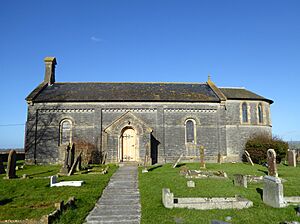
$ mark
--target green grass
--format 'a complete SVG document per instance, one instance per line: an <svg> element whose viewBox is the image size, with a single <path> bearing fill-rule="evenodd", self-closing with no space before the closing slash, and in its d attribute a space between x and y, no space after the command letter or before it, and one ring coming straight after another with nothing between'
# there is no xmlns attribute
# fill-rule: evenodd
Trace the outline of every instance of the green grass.
<svg viewBox="0 0 300 224"><path fill-rule="evenodd" d="M176 223L175 219L180 223L209 223L213 220L224 220L228 216L232 217L231 223L258 223L262 224L279 223L283 221L300 221L300 217L297 217L294 208L296 206L290 206L286 208L273 208L269 207L263 203L260 195L263 185L262 183L252 183L248 184L248 188L236 187L233 184L233 175L238 173L264 176L267 169L259 165L251 166L247 164L237 163L235 164L207 164L207 170L224 170L230 178L226 180L214 179L193 179L196 184L196 188L188 188L186 185L187 179L179 174L180 167L173 169L170 164L163 165L153 169L147 173L142 174L140 170L139 175L139 184L141 196L142 210L142 223L148 224L151 223ZM254 202L253 208L238 210L233 209L223 210L209 210L205 211L190 209L192 210L179 208L171 209L164 208L161 201L161 194L162 188L169 188L173 192L175 197L231 197L238 194ZM295 168L279 165L278 168L279 176L285 179L284 188L284 196L300 196L300 167ZM192 164L185 164L191 169L199 169L199 164L194 163Z"/></svg>
<svg viewBox="0 0 300 224"><path fill-rule="evenodd" d="M77 199L75 204L77 208L67 210L57 223L82 223L88 213L93 207L107 184L112 174L116 170L116 166L111 165L107 174L103 175L97 174L80 174L67 177L59 177L57 181L68 180L81 180L85 181L82 187L49 187L50 182L48 176L55 175L59 171L60 166L51 165L43 166L33 166L25 165L23 170L17 170L17 176L21 177L23 174L27 174L31 179L20 179L22 178L8 180L4 179L5 175L0 175L0 220L13 220L38 219L47 214L55 210L54 204L62 200L67 201L72 195Z"/></svg>

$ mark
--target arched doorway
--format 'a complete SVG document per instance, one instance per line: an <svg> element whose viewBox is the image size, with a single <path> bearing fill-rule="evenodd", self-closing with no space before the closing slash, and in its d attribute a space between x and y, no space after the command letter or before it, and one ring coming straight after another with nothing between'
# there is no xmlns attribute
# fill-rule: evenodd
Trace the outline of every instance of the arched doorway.
<svg viewBox="0 0 300 224"><path fill-rule="evenodd" d="M121 135L122 147L122 161L137 161L137 156L138 158L137 152L137 148L136 133L134 129L130 128L126 128L123 132L122 137Z"/></svg>

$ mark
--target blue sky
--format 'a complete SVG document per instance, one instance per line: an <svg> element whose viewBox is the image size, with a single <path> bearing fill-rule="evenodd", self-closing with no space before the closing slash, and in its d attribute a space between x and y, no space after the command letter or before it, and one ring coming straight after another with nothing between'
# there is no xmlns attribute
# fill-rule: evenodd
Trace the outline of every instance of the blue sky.
<svg viewBox="0 0 300 224"><path fill-rule="evenodd" d="M133 0L45 1L41 0L15 1L2 0L0 10L0 70L1 84L0 148L22 147L24 140L24 126L27 107L24 97L43 80L44 72L43 57L54 55L57 59L56 81L67 81L149 81L192 82L205 82L209 73L217 86L242 86L275 101L271 108L273 125L273 133L287 140L300 140L299 98L300 94L300 1L252 0L247 1L219 0L196 1L188 0ZM22 124L17 126L4 126L9 124Z"/></svg>

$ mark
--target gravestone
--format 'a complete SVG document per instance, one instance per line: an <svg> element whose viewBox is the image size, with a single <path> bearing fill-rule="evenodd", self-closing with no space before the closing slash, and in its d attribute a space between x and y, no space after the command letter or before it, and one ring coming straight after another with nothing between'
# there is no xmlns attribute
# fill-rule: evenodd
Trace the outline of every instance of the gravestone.
<svg viewBox="0 0 300 224"><path fill-rule="evenodd" d="M74 172L77 166L77 165L81 159L80 159L82 154L82 150L77 157L75 161L72 165L68 173L68 176L72 175Z"/></svg>
<svg viewBox="0 0 300 224"><path fill-rule="evenodd" d="M246 188L247 188L247 176L245 175L238 174L234 174L234 185L236 186L240 186Z"/></svg>
<svg viewBox="0 0 300 224"><path fill-rule="evenodd" d="M296 167L296 155L295 150L288 150L287 155L288 153L288 165L291 166Z"/></svg>
<svg viewBox="0 0 300 224"><path fill-rule="evenodd" d="M146 150L144 160L143 168L142 173L147 173L148 171L147 167L150 165L150 152L149 143L146 147Z"/></svg>
<svg viewBox="0 0 300 224"><path fill-rule="evenodd" d="M191 188L195 188L195 182L191 180L189 181L187 181L187 187Z"/></svg>
<svg viewBox="0 0 300 224"><path fill-rule="evenodd" d="M71 156L70 155L71 151L70 150L70 146L69 144L65 146L65 152L64 163L60 171L60 174L65 175L67 175L69 172L71 166L70 165Z"/></svg>
<svg viewBox="0 0 300 224"><path fill-rule="evenodd" d="M283 192L283 186L280 178L272 176L265 176L264 178L263 197L263 202L268 205L272 207L277 208L285 207L288 205L287 204L284 199Z"/></svg>
<svg viewBox="0 0 300 224"><path fill-rule="evenodd" d="M167 188L163 188L162 191L162 199L163 205L167 208L173 208L174 206L174 194L169 191L171 190Z"/></svg>
<svg viewBox="0 0 300 224"><path fill-rule="evenodd" d="M253 167L254 165L254 164L249 153L247 153L249 152L245 150L245 152L244 152L247 160L249 164L250 163Z"/></svg>
<svg viewBox="0 0 300 224"><path fill-rule="evenodd" d="M220 152L218 154L217 161L220 165L223 161L222 162L223 158Z"/></svg>
<svg viewBox="0 0 300 224"><path fill-rule="evenodd" d="M9 153L8 157L7 166L7 173L6 177L7 179L16 178L16 161L17 157L16 152L15 150L11 150Z"/></svg>
<svg viewBox="0 0 300 224"><path fill-rule="evenodd" d="M204 159L205 155L205 151L204 146L200 146L200 168L206 168L205 163L205 157Z"/></svg>
<svg viewBox="0 0 300 224"><path fill-rule="evenodd" d="M4 174L5 172L5 170L3 162L1 156L0 159L0 174Z"/></svg>
<svg viewBox="0 0 300 224"><path fill-rule="evenodd" d="M172 167L175 168L178 164L182 158L183 157L183 153L182 152L176 161L173 165Z"/></svg>
<svg viewBox="0 0 300 224"><path fill-rule="evenodd" d="M276 161L276 153L274 149L268 149L267 153L268 169L268 174L269 176L278 177Z"/></svg>

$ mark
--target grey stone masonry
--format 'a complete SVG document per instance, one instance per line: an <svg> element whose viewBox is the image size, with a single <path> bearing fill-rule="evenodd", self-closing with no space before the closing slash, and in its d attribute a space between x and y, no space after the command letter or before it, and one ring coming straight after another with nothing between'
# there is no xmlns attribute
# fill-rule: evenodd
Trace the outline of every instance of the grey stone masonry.
<svg viewBox="0 0 300 224"><path fill-rule="evenodd" d="M116 223L135 224L140 224L141 214L140 196L138 188L138 173L137 166L133 165L125 165L120 167L116 172L111 178L101 197L96 204L93 210L89 214L86 218L86 224L102 224L108 223L112 224Z"/></svg>

